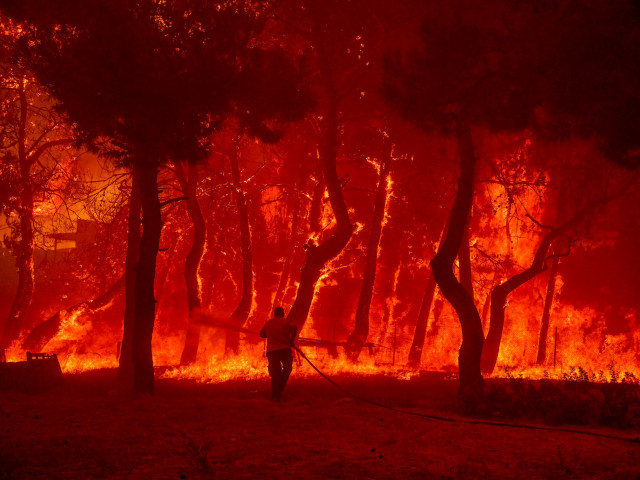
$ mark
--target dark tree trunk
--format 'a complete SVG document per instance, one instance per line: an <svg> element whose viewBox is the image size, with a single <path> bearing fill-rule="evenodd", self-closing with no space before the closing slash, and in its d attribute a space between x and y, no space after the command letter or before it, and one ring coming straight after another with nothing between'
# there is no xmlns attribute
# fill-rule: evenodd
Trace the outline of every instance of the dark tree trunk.
<svg viewBox="0 0 640 480"><path fill-rule="evenodd" d="M336 229L330 237L320 245L316 245L311 241L307 246L305 262L301 270L300 282L295 300L288 316L289 321L293 324L298 326L298 333L302 330L308 316L309 310L314 296L316 284L326 264L343 250L351 237L353 229L343 195L336 168L338 145L338 129L339 125L337 104L334 94L329 94L326 103L325 110L321 123L321 132L319 144L319 154L325 183L333 213L336 219Z"/></svg>
<svg viewBox="0 0 640 480"><path fill-rule="evenodd" d="M356 361L369 334L369 314L375 281L379 246L385 212L385 208L387 197L387 178L389 173L391 158L391 141L385 137L383 146L378 183L375 198L371 232L367 248L363 281L356 310L354 330L348 338L347 351L351 360Z"/></svg>
<svg viewBox="0 0 640 480"><path fill-rule="evenodd" d="M189 319L186 333L185 342L181 357L180 364L185 365L191 364L196 360L200 336L200 326L193 324L191 320L194 310L201 306L201 297L200 284L198 280L198 272L204 251L206 239L206 225L197 197L198 172L196 164L188 163L188 178L185 174L182 165L176 163L176 175L183 191L187 198L186 203L189 215L193 224L193 242L185 260L184 274L187 291Z"/></svg>
<svg viewBox="0 0 640 480"><path fill-rule="evenodd" d="M420 364L421 356L423 350L428 324L429 315L432 307L436 289L436 281L431 271L427 284L418 315L413 338L408 357L408 365L412 367L416 367ZM439 238L440 243L446 231L446 223Z"/></svg>
<svg viewBox="0 0 640 480"><path fill-rule="evenodd" d="M133 333L133 327L135 323L135 296L136 274L139 256L141 229L140 171L135 165L132 169L132 183L129 207L127 245L125 264L125 303L123 333L119 360L118 377L121 382L131 383L133 379L133 359L132 355Z"/></svg>
<svg viewBox="0 0 640 480"><path fill-rule="evenodd" d="M461 244L460 251L458 252L459 268L459 280L462 285L469 293L473 300L474 296L474 292L472 276L470 253L470 240L469 235L470 225L470 221L468 221L466 226Z"/></svg>
<svg viewBox="0 0 640 480"><path fill-rule="evenodd" d="M18 284L17 291L8 316L0 343L0 350L9 347L13 341L17 339L24 325L25 319L32 300L34 288L34 276L33 257L34 253L33 214L33 196L30 172L31 163L27 155L27 136L26 132L27 120L27 101L24 81L20 81L19 90L20 115L18 122L18 135L17 139L18 157L20 168L20 204L18 212L20 227L20 240L17 247L16 258L16 265L18 269Z"/></svg>
<svg viewBox="0 0 640 480"><path fill-rule="evenodd" d="M517 288L532 279L547 268L546 264L547 254L552 242L574 225L586 214L585 210L560 227L555 228L547 233L540 242L530 267L493 288L491 296L490 317L490 323L482 356L482 372L493 373L497 360L504 326L506 302L509 294Z"/></svg>
<svg viewBox="0 0 640 480"><path fill-rule="evenodd" d="M242 327L247 320L250 313L253 301L254 292L253 287L253 268L249 219L245 195L240 182L239 165L238 157L239 149L239 138L231 153L230 160L232 177L233 191L238 211L238 218L239 222L242 258L242 293L240 301L238 305L231 316L231 324L237 327ZM226 329L225 354L237 354L239 346L239 332L234 330Z"/></svg>
<svg viewBox="0 0 640 480"><path fill-rule="evenodd" d="M385 292L384 312L381 321L380 329L377 341L377 345L386 345L389 336L390 320L392 312L394 309L397 296L398 279L402 271L403 265L405 260L404 257L405 252L403 251L400 257L391 283L389 292Z"/></svg>
<svg viewBox="0 0 640 480"><path fill-rule="evenodd" d="M322 229L321 221L324 202L324 195L326 190L322 170L322 164L319 158L316 165L315 181L310 208L308 214L308 236L312 238L317 238ZM285 288L282 299L282 303L291 304L295 299L297 292L294 284L295 280L293 272L290 272L288 285ZM306 250L307 246L303 244L302 248Z"/></svg>
<svg viewBox="0 0 640 480"><path fill-rule="evenodd" d="M545 363L546 357L547 338L548 334L550 315L555 289L556 277L558 272L559 262L559 257L555 256L552 261L549 276L541 321L536 364L541 365Z"/></svg>
<svg viewBox="0 0 640 480"><path fill-rule="evenodd" d="M422 301L417 320L416 327L413 338L408 357L408 365L412 367L417 367L420 363L422 351L423 351L428 322L429 314L431 310L436 288L436 282L433 274L430 274Z"/></svg>
<svg viewBox="0 0 640 480"><path fill-rule="evenodd" d="M162 227L162 221L160 204L158 196L158 167L156 162L148 161L140 165L140 188L142 211L142 224L143 230L140 243L139 260L135 288L135 321L133 329L133 343L134 391L137 393L154 394L154 375L152 351L152 338L155 316L155 308L154 285L157 257Z"/></svg>
<svg viewBox="0 0 640 480"><path fill-rule="evenodd" d="M460 161L460 174L457 191L446 235L431 263L434 277L443 295L452 305L458 316L462 332L462 343L460 347L458 360L459 366L460 394L473 396L475 388L482 388L483 380L480 368L480 360L484 339L481 320L471 295L457 279L453 271L453 263L460 249L467 223L473 195L474 174L476 159L471 133L468 126L457 124L457 133Z"/></svg>
<svg viewBox="0 0 640 480"><path fill-rule="evenodd" d="M86 302L81 302L63 310L57 312L42 323L33 328L22 344L23 350L35 352L41 352L46 345L59 331L63 317L67 317L76 313L84 309L87 311L95 311L106 306L115 298L125 285L125 276L121 276L106 292L90 301Z"/></svg>

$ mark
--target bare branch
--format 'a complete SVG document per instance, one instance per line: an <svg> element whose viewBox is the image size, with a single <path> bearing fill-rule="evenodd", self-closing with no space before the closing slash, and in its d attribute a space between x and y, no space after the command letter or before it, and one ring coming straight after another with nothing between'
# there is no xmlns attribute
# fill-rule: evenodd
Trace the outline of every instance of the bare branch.
<svg viewBox="0 0 640 480"><path fill-rule="evenodd" d="M160 203L160 206L161 208L170 204L185 200L189 198L186 196L180 196L182 197L178 197L166 200Z"/></svg>
<svg viewBox="0 0 640 480"><path fill-rule="evenodd" d="M526 212L525 216L535 223L537 225L542 228L550 230L553 230L554 228L553 226L545 225L540 222L527 212Z"/></svg>

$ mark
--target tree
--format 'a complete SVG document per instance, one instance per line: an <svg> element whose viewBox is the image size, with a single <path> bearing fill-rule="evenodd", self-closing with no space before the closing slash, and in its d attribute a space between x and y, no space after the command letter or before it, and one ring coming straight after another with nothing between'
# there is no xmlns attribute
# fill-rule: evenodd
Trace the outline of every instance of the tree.
<svg viewBox="0 0 640 480"><path fill-rule="evenodd" d="M59 175L59 164L71 161L74 157L66 150L72 140L61 116L53 109L53 102L40 87L29 72L15 62L12 58L15 54L15 28L6 24L3 32L0 64L2 114L0 154L2 159L0 166L0 178L4 187L0 197L0 206L14 232L5 242L15 255L18 272L18 288L0 339L0 349L6 348L15 340L26 326L25 319L32 300L34 285L34 198L46 195L53 189L62 192L66 188Z"/></svg>
<svg viewBox="0 0 640 480"><path fill-rule="evenodd" d="M62 106L78 128L78 138L90 142L101 135L111 138L127 152L125 162L139 171L142 228L135 284L135 320L132 331L134 390L143 393L153 393L153 364L151 344L155 313L154 283L156 262L162 226L161 202L158 196L158 170L168 159L194 162L206 155L207 143L203 141L220 123L219 118L230 110L232 95L242 107L255 98L247 88L263 73L286 64L284 56L266 54L259 50L238 58L238 51L247 50L250 33L260 12L238 9L225 3L163 2L153 0L76 2L64 9L35 0L28 2L7 2L7 13L25 21L29 34L25 46L25 58L36 75L60 101ZM266 100L263 96L246 118L256 133L267 136L275 131L266 124L270 118L289 120L291 108L274 112L270 107L282 97ZM299 91L283 81L279 86L281 95L286 92L290 101ZM253 67L237 71L238 59L242 59Z"/></svg>
<svg viewBox="0 0 640 480"><path fill-rule="evenodd" d="M461 324L463 337L459 358L461 393L481 384L480 362L483 340L481 321L472 298L454 277L451 267L461 245L473 195L474 172L477 156L472 127L481 127L491 132L515 132L529 129L541 139L560 139L572 135L597 139L602 152L622 158L631 158L637 154L638 137L631 134L638 122L628 122L640 115L636 96L630 86L638 83L629 72L633 71L632 52L637 53L637 13L630 3L589 5L569 0L556 5L539 7L532 4L494 1L481 6L463 0L445 5L431 5L421 31L424 49L390 57L387 66L386 90L389 101L398 107L403 116L426 130L435 130L456 139L459 145L460 171L458 189L446 235L431 263L435 278L443 294L456 310ZM612 67L620 75L616 82L607 82ZM613 49L621 53L614 58L607 54Z"/></svg>
<svg viewBox="0 0 640 480"><path fill-rule="evenodd" d="M365 268L362 285L356 311L354 328L347 342L347 349L350 356L353 361L357 360L361 350L367 339L369 332L369 314L375 280L380 240L385 212L389 171L391 162L392 148L390 139L385 135L383 142L382 153L378 167L379 175L375 198L373 216L371 223L371 231L366 253Z"/></svg>
<svg viewBox="0 0 640 480"><path fill-rule="evenodd" d="M246 197L240 178L239 162L241 135L237 135L233 140L231 150L228 156L230 165L233 195L238 213L238 220L240 235L242 283L240 300L236 308L231 315L232 324L242 328L249 316L254 298L254 270L251 243L251 232ZM238 353L239 335L237 331L227 330L225 349L227 353Z"/></svg>
<svg viewBox="0 0 640 480"><path fill-rule="evenodd" d="M185 201L189 215L193 225L193 237L192 244L185 261L184 274L187 291L187 297L189 317L184 348L181 356L180 365L192 364L196 360L200 334L200 326L191 324L191 319L194 311L201 306L201 292L198 277L198 272L204 251L206 240L206 223L197 197L198 177L198 170L195 162L187 163L187 173L182 163L176 163L174 171L182 191L186 196Z"/></svg>

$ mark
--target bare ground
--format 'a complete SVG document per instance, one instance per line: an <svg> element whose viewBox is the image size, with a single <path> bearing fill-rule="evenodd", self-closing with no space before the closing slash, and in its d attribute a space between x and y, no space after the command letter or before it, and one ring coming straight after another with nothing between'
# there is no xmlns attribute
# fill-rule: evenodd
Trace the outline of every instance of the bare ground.
<svg viewBox="0 0 640 480"><path fill-rule="evenodd" d="M532 430L436 421L394 412L352 400L319 377L292 377L282 404L270 402L267 380L234 381L207 386L183 380L158 379L155 397L117 393L113 370L66 376L64 387L39 395L0 393L0 479L242 479L246 478L285 479L309 478L316 479L560 479L640 479L640 444L565 432ZM335 379L354 392L404 409L460 418L455 412L456 384L436 374L405 381L383 376L365 377L341 376ZM640 434L638 430L585 426L573 428L632 438Z"/></svg>

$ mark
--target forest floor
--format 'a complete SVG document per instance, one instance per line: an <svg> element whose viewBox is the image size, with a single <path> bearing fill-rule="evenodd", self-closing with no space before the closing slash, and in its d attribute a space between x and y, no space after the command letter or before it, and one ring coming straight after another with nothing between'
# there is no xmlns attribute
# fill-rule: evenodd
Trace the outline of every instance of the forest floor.
<svg viewBox="0 0 640 480"><path fill-rule="evenodd" d="M189 380L157 379L155 396L136 396L116 391L114 370L104 370L66 376L62 387L36 395L0 392L0 479L247 479L251 478L272 479L490 479L640 479L640 443L560 431L535 430L432 420L391 411L351 399L320 377L297 377L294 372L281 403L270 402L268 380L231 381L217 384L197 384ZM456 413L456 383L438 374L427 374L407 380L381 376L336 376L335 380L353 392L399 408L440 416L470 419ZM633 439L640 435L639 429L618 429L596 425L564 427Z"/></svg>

